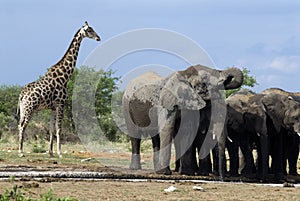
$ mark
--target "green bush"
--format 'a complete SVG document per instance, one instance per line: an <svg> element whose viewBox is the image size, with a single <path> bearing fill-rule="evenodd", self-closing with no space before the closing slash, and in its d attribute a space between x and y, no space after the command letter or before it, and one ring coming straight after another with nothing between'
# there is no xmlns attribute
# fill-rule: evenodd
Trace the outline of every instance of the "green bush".
<svg viewBox="0 0 300 201"><path fill-rule="evenodd" d="M42 145L34 144L33 145L31 151L33 153L45 153L47 151L45 147L45 143L40 144Z"/></svg>
<svg viewBox="0 0 300 201"><path fill-rule="evenodd" d="M54 197L52 189L49 189L48 191L40 196L42 201L76 201L77 199L70 197L56 198Z"/></svg>

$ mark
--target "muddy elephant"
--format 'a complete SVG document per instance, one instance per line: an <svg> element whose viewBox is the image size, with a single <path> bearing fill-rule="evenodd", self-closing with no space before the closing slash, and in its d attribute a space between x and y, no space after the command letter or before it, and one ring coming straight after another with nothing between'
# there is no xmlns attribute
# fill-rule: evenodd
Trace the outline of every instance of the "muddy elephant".
<svg viewBox="0 0 300 201"><path fill-rule="evenodd" d="M199 126L199 111L206 106L206 102L214 98L214 94L220 90L227 89L234 89L240 87L243 81L243 75L240 69L234 68L223 70L212 69L201 65L191 66L184 70L175 72L166 77L162 77L152 72L149 72L138 77L131 81L125 91L123 98L123 110L128 131L131 138L132 150L131 169L140 169L140 146L141 138L150 136L152 139L154 154L153 158L155 172L163 174L172 174L169 167L171 155L171 146L172 138L174 138L175 149L179 149L182 155L184 150L190 151L190 147L194 140Z"/></svg>

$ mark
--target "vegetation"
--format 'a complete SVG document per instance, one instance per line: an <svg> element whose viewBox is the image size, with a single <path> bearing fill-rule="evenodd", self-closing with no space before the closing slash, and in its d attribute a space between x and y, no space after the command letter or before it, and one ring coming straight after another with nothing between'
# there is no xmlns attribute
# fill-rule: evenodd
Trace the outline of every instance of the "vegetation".
<svg viewBox="0 0 300 201"><path fill-rule="evenodd" d="M106 138L112 141L117 141L119 138L118 129L114 122L114 120L112 117L112 98L114 93L116 93L117 88L116 84L119 78L113 76L114 72L112 70L104 71L103 70L97 71L93 68L83 66L73 74L78 78L76 79L73 78L69 81L68 86L69 94L71 94L67 102L67 107L66 116L68 124L71 124L72 129L75 129L74 118L76 119L80 116L86 117L95 112L96 117L103 132ZM87 119L80 119L80 122L75 122L78 124L83 124L87 125L90 123L85 121L89 121L88 117ZM95 140L99 134L95 132ZM90 129L89 132L93 132ZM75 108L72 107L75 105Z"/></svg>
<svg viewBox="0 0 300 201"><path fill-rule="evenodd" d="M115 142L126 139L121 134L116 124L120 125L120 122L114 122L120 120L121 111L121 103L123 91L117 91L117 83L120 78L114 76L114 72L111 70L106 71L102 70L96 71L94 68L83 66L79 69L75 69L74 73L67 85L68 93L68 97L64 113L63 126L63 141L76 142L80 141L75 131L74 117L76 119L78 115L88 116L91 112L96 112L96 117L105 136L109 140ZM22 87L20 86L12 86L2 85L0 88L0 139L5 141L8 136L13 136L17 137L17 129L18 117L17 113L18 97ZM49 134L50 111L44 110L35 114L30 122L26 131L26 137L35 140L48 140ZM250 75L250 71L246 68L242 69L244 77L244 83L242 87L252 87L257 85L256 79ZM79 112L71 109L74 103L78 103L81 107ZM33 147L31 152L39 152L44 151L44 147ZM227 97L239 89L227 90L225 93ZM95 139L99 139L99 134L95 133ZM95 97L90 97L92 93ZM89 123L87 122L79 122L82 123Z"/></svg>
<svg viewBox="0 0 300 201"><path fill-rule="evenodd" d="M0 86L0 137L1 139L3 133L6 132L13 133L16 129L15 124L16 126L16 117L17 107L18 97L21 90L21 86L11 86L4 85Z"/></svg>
<svg viewBox="0 0 300 201"><path fill-rule="evenodd" d="M25 196L25 194L26 188L23 192L18 186L14 184L13 185L12 189L8 189L2 194L0 194L0 201L13 201L11 200L18 201L35 201L39 200L46 201L76 201L76 199L71 197L56 198L53 194L52 190L50 189L45 193L40 195L40 199L36 199Z"/></svg>
<svg viewBox="0 0 300 201"><path fill-rule="evenodd" d="M225 93L226 97L227 97L234 93L235 92L239 91L242 88L251 88L258 84L255 78L256 77L251 76L250 74L250 70L246 69L248 68L243 67L242 70L242 71L244 78L243 85L239 88L238 89L226 90Z"/></svg>
<svg viewBox="0 0 300 201"><path fill-rule="evenodd" d="M83 66L79 69L75 69L74 73L68 83L68 97L64 112L63 127L63 140L71 142L75 142L79 141L78 136L76 135L72 109L72 105L73 101L81 101L83 109L88 107L96 112L99 123L107 138L112 141L117 141L119 138L118 130L114 123L111 114L111 100L113 93L118 89L116 84L119 78L114 76L114 72L111 70L106 71L102 70L96 71L94 68ZM18 98L20 92L22 88L21 86L8 86L4 85L0 87L0 137L2 141L12 135L17 137L17 132L18 116L17 112ZM35 114L29 124L26 130L26 137L35 140L43 140L49 138L49 133L50 111L44 110ZM86 92L92 89L96 82L95 95L95 102L92 104L88 102L82 94L77 93L77 96L73 96L73 90L82 91ZM34 147L33 152L41 151L44 148ZM78 75L81 75L79 83L76 83Z"/></svg>

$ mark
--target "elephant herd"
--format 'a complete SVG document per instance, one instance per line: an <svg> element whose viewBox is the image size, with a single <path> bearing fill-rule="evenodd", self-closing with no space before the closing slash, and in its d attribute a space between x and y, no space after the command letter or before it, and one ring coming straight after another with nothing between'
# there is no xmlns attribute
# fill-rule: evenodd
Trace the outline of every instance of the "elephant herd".
<svg viewBox="0 0 300 201"><path fill-rule="evenodd" d="M256 175L264 182L271 171L275 180L283 180L286 173L287 160L289 165L289 174L297 174L297 163L299 151L300 117L300 93L291 93L275 88L266 90L259 94L255 94L249 90L241 90L231 95L225 100L223 91L230 89L236 89L241 87L243 83L243 75L241 70L237 68L231 68L224 70L218 70L199 65L195 65L181 71L177 71L166 77L161 76L153 72L148 72L132 80L128 85L123 96L123 111L127 128L131 141L132 153L130 169L141 169L140 147L141 139L151 137L153 148L153 162L155 172L159 174L172 174L170 167L172 142L174 143L176 159L176 166L175 171L187 175L207 175L211 173L219 174L221 179L228 175L233 176L251 176ZM243 154L245 166L239 174L239 148ZM225 149L227 149L229 157L229 170L227 166ZM256 157L252 154L255 148L257 152ZM213 163L211 159L211 151L213 155ZM269 166L270 155L272 159Z"/></svg>
<svg viewBox="0 0 300 201"><path fill-rule="evenodd" d="M242 90L233 94L226 99L227 111L227 115L226 134L230 140L227 144L228 151L230 159L230 174L234 176L238 175L239 162L238 159L238 148L240 148L244 157L245 165L241 173L246 176L252 175L256 173L258 177L265 181L269 172L273 172L275 181L279 181L284 179L284 175L288 174L297 175L297 163L299 152L300 116L300 93L290 93L277 88L271 88L263 91L259 95L248 90ZM255 164L253 154L253 148L255 147L257 151L257 159ZM289 165L289 171L286 170L287 160ZM271 167L269 167L269 155L271 158Z"/></svg>

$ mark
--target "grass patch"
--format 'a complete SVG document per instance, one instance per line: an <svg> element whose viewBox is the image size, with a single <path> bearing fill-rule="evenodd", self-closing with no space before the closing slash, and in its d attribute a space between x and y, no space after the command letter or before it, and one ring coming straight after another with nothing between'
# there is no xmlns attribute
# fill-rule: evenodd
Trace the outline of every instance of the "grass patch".
<svg viewBox="0 0 300 201"><path fill-rule="evenodd" d="M76 201L77 199L70 197L69 196L65 197L58 198L54 196L53 191L54 190L50 189L44 193L37 195L36 194L30 195L30 191L26 187L20 186L14 183L14 179L13 176L10 180L12 187L5 190L6 191L2 194L0 194L0 201L13 201L11 200L18 201L35 201L39 200L46 201ZM36 198L39 197L39 199Z"/></svg>
<svg viewBox="0 0 300 201"><path fill-rule="evenodd" d="M40 144L42 145L37 144L33 144L32 147L31 152L34 153L45 153L47 151L45 147L45 144Z"/></svg>

